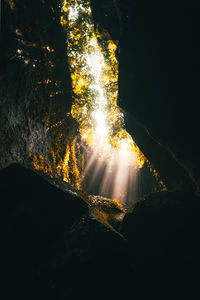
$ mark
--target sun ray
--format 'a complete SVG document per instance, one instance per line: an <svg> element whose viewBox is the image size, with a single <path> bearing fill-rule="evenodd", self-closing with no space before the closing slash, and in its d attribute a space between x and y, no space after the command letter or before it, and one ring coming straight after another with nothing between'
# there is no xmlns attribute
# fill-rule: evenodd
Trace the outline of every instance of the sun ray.
<svg viewBox="0 0 200 300"><path fill-rule="evenodd" d="M61 23L66 31L67 37L67 51L69 60L74 96L74 100L71 111L72 116L78 121L81 135L83 142L90 149L91 157L87 159L80 181L83 185L86 176L91 172L90 185L99 183L99 194L107 194L112 198L116 198L125 202L126 194L130 180L130 168L136 170L142 166L145 160L143 155L131 137L124 128L123 114L117 105L118 89L118 62L115 54L117 46L110 38L105 41L106 47L103 47L99 41L102 37L100 33L94 28L89 0L64 0L62 10L63 14L61 18Z"/></svg>

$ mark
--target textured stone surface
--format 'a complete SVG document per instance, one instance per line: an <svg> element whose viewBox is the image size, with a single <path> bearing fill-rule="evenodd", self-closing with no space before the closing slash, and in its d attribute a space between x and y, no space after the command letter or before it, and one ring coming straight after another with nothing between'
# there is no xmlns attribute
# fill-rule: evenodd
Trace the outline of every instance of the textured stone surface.
<svg viewBox="0 0 200 300"><path fill-rule="evenodd" d="M107 0L97 1L92 0L94 21L100 24L109 31L113 39L119 40L119 105L128 111L126 119L127 128L136 142L164 181L169 190L180 189L193 190L198 188L199 161L198 122L197 100L199 93L197 86L199 57L196 52L199 46L197 41L198 23L195 10L191 11L192 6L198 6L197 2L191 2L188 10L184 3L181 4L182 17L176 22L178 2L173 12L169 9L171 4L167 2L165 10L156 0L149 6L148 2L141 3L127 0L123 2ZM50 149L63 158L66 148L66 143L72 133L76 135L77 125L71 118L66 118L66 113L70 111L72 99L71 94L71 81L67 66L65 36L59 22L60 14L58 1L36 1L22 2L16 1L2 1L2 37L0 82L1 80L0 99L1 114L0 139L0 166L4 167L11 162L19 162L26 165L33 164L29 156L39 153L50 163L54 163L50 153ZM148 12L144 13L145 4L148 8ZM187 22L183 22L184 16L188 17Z"/></svg>
<svg viewBox="0 0 200 300"><path fill-rule="evenodd" d="M50 148L55 150L56 146L56 137L61 136L59 141L61 145L60 154L62 157L65 152L67 139L70 131L76 130L76 124L71 118L66 119L66 114L70 111L72 99L71 94L71 82L67 64L66 53L65 36L60 23L60 14L58 1L50 1L47 3L44 1L19 1L2 1L2 30L1 43L2 41L0 64L0 108L1 112L0 125L0 167L3 167L12 162L19 162L25 164L30 164L30 156L39 153L47 159L50 154Z"/></svg>
<svg viewBox="0 0 200 300"><path fill-rule="evenodd" d="M199 216L199 198L182 190L194 191L194 181L198 186L199 170L198 114L196 98L198 99L198 81L199 45L196 39L198 26L198 3L193 1L186 7L184 3L153 2L97 0L92 0L95 20L110 31L113 38L119 40L120 78L119 104L128 110L127 125L135 140L149 159L159 171L170 189L181 189L182 192L152 194L135 207L133 213L127 215L121 225L121 236L93 218L87 205L77 194L75 189L57 179L48 178L49 183L31 171L18 166L12 166L0 171L1 197L1 255L2 299L66 299L95 298L100 295L105 298L121 297L127 299L132 295L141 299L154 299L152 290L163 288L159 298L163 300L168 289L167 299L199 299ZM71 107L71 82L67 68L65 39L59 20L58 1L11 1L2 1L2 43L0 59L0 107L1 111L0 126L0 167L3 168L14 161L30 167L31 163L29 152L38 152L51 161L49 157L49 149L56 146L55 137L62 133L60 153L65 153L67 139L72 130L76 134L77 126L71 118L65 118ZM178 288L178 295L170 292L173 287ZM193 12L189 6L194 6ZM143 295L145 288L147 293Z"/></svg>

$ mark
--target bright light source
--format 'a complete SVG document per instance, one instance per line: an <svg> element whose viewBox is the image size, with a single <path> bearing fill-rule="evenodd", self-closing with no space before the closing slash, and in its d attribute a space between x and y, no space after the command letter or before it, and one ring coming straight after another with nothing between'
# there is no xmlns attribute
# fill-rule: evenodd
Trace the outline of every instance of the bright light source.
<svg viewBox="0 0 200 300"><path fill-rule="evenodd" d="M131 144L130 146L131 141L127 139L123 139L125 140L121 140L120 143L120 148L119 150L120 154L124 155L130 152L130 148Z"/></svg>
<svg viewBox="0 0 200 300"><path fill-rule="evenodd" d="M102 74L102 70L104 66L104 64L103 55L97 51L86 56L86 62L90 69L91 76L92 75L95 79L95 83L99 83L100 77Z"/></svg>
<svg viewBox="0 0 200 300"><path fill-rule="evenodd" d="M107 99L104 97L97 97L96 99L95 97L95 102L100 105L105 105L107 103Z"/></svg>
<svg viewBox="0 0 200 300"><path fill-rule="evenodd" d="M104 93L104 91L101 85L100 85L96 83L97 84L91 84L89 88L94 91L97 92L100 97L103 97Z"/></svg>
<svg viewBox="0 0 200 300"><path fill-rule="evenodd" d="M68 23L62 22L64 27L66 23L66 29L68 36L68 53L72 75L72 81L74 89L75 101L72 107L72 116L79 122L80 126L81 138L89 144L93 152L88 162L84 167L83 178L89 170L95 161L95 170L94 179L99 176L98 172L102 166L106 166L106 170L103 176L100 190L103 194L109 188L112 192L111 196L121 199L125 199L126 195L127 185L130 180L130 167L135 171L138 167L137 157L139 150L128 133L123 128L123 114L117 106L117 101L118 93L117 89L118 85L118 62L115 53L117 46L111 39L103 44L99 43L95 28L92 22L93 21L89 1L81 0L63 0L66 7L64 11L68 16ZM76 21L80 16L81 22ZM108 47L106 51L104 47Z"/></svg>
<svg viewBox="0 0 200 300"><path fill-rule="evenodd" d="M68 15L69 21L74 22L75 22L78 17L79 13L79 8L76 6L70 6L68 10Z"/></svg>
<svg viewBox="0 0 200 300"><path fill-rule="evenodd" d="M92 115L94 122L94 127L96 139L97 141L99 138L102 143L102 139L106 139L104 141L105 143L109 132L108 127L106 123L106 116L105 112L104 112L100 110L95 110L92 114Z"/></svg>
<svg viewBox="0 0 200 300"><path fill-rule="evenodd" d="M94 122L98 125L102 125L105 124L105 113L103 111L99 110L95 110L92 114L93 118L94 118Z"/></svg>

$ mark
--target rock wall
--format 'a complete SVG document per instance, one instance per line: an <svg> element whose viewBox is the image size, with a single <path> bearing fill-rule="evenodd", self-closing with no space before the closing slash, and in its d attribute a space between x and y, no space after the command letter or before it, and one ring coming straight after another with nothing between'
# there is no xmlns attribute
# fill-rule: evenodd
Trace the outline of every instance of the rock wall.
<svg viewBox="0 0 200 300"><path fill-rule="evenodd" d="M189 3L178 1L161 1L133 1L127 0L123 1L105 0L98 1L92 0L95 22L108 30L113 38L119 40L119 96L118 105L128 111L126 126L129 131L142 151L158 171L169 189L199 189L199 170L200 166L199 157L200 144L198 139L199 125L198 107L199 91L198 85L199 79L199 67L200 63L199 56L199 20L198 16L199 4L196 0Z"/></svg>

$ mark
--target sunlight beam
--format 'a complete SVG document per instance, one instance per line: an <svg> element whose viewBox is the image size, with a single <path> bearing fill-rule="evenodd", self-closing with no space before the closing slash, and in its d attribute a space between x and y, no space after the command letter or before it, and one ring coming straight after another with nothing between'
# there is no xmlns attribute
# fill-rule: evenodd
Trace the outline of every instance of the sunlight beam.
<svg viewBox="0 0 200 300"><path fill-rule="evenodd" d="M97 39L97 32L93 25L91 9L89 0L64 0L63 3L61 23L66 29L68 37L68 54L73 88L74 86L74 101L71 112L72 116L78 121L83 142L87 144L91 148L93 153L87 161L81 176L83 182L83 177L93 170L93 180L98 177L98 173L102 172L101 182L99 188L99 192L103 194L109 190L110 196L115 198L119 198L124 200L129 179L130 168L136 170L144 164L144 157L129 134L124 130L123 114L117 106L118 88L118 63L115 53L117 46L111 39L107 41L107 50L103 49L98 40L101 37L99 33ZM96 167L93 166L95 161Z"/></svg>

